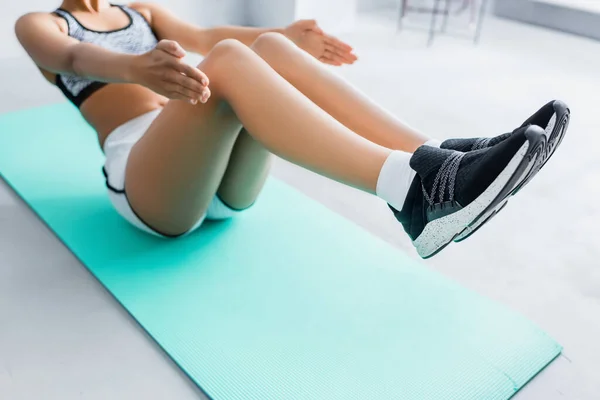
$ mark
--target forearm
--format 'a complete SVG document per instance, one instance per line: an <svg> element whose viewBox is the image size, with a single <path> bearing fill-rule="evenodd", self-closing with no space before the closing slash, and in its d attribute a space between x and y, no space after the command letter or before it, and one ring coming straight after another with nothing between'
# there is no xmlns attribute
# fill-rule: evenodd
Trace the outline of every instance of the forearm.
<svg viewBox="0 0 600 400"><path fill-rule="evenodd" d="M284 33L284 28L260 28L236 26L220 26L218 27L203 29L201 35L204 39L202 45L202 52L205 54L219 42L229 38L235 39L249 46L257 39L259 35L269 32L273 32Z"/></svg>
<svg viewBox="0 0 600 400"><path fill-rule="evenodd" d="M87 43L80 43L73 47L70 56L70 65L71 73L101 82L114 83L123 83L131 81L131 66L134 56L110 51L95 45Z"/></svg>

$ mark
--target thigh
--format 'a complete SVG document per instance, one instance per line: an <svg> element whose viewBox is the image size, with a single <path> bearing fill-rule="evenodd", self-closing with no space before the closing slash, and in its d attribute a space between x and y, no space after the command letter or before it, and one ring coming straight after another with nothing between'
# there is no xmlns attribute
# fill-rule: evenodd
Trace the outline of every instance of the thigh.
<svg viewBox="0 0 600 400"><path fill-rule="evenodd" d="M231 208L241 210L250 207L255 201L263 187L270 170L271 162L271 153L260 143L251 137L245 129L242 129L232 150L228 165L218 190L218 194L222 201Z"/></svg>
<svg viewBox="0 0 600 400"><path fill-rule="evenodd" d="M125 187L129 203L139 217L150 227L163 234L176 235L186 232L204 215L221 182L241 125L231 108L214 93L206 104L192 105L182 101L170 101L145 134L133 147L129 156L126 169Z"/></svg>

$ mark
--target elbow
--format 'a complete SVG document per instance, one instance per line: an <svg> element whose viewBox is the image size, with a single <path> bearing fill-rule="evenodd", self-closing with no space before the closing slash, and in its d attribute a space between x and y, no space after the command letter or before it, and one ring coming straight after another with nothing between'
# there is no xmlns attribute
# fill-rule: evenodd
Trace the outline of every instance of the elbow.
<svg viewBox="0 0 600 400"><path fill-rule="evenodd" d="M26 31L27 27L30 23L27 21L31 19L31 17L28 13L24 15L20 16L16 21L13 29L18 41L22 44L23 44L22 38L24 35Z"/></svg>
<svg viewBox="0 0 600 400"><path fill-rule="evenodd" d="M13 29L18 42L27 52L27 44L32 41L31 27L32 25L32 14L25 14L18 18L15 23Z"/></svg>

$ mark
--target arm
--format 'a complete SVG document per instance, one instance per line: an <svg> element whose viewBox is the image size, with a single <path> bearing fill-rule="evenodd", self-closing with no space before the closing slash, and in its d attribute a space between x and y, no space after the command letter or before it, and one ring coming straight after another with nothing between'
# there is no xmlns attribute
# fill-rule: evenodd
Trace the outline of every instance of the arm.
<svg viewBox="0 0 600 400"><path fill-rule="evenodd" d="M172 12L159 5L148 3L134 3L129 6L141 13L147 20L159 37L163 39L170 39L178 42L186 49L200 54L205 55L219 42L224 39L231 38L236 39L249 46L262 34L268 32L277 32L285 35L299 47L324 63L334 65L352 64L357 59L351 46L322 31L314 20L300 20L284 28L274 28L270 29L235 26L223 26L211 28L201 28L177 18Z"/></svg>
<svg viewBox="0 0 600 400"><path fill-rule="evenodd" d="M160 39L169 39L177 41L185 49L205 56L218 42L230 38L236 39L249 46L257 39L260 34L268 32L274 32L285 33L283 28L270 29L236 26L221 26L210 28L202 28L182 20L166 8L157 4L147 3L132 3L129 6L142 14L147 20Z"/></svg>
<svg viewBox="0 0 600 400"><path fill-rule="evenodd" d="M140 55L132 55L113 52L93 44L80 42L64 33L51 15L43 13L32 13L20 17L14 27L18 40L35 63L41 68L54 73L80 76L97 81L111 83L135 83L147 87L155 92L173 99L181 99L194 103L199 100L203 102L208 92L208 79L201 71L184 63L182 59L186 53L177 43L170 41L161 41L153 51Z"/></svg>
<svg viewBox="0 0 600 400"><path fill-rule="evenodd" d="M58 24L49 14L41 13L31 13L23 16L18 19L15 26L15 32L19 41L28 54L39 67L54 73L73 74L87 77L102 82L126 82L130 80L129 71L129 66L132 60L132 56L112 52L92 44L80 42L62 32Z"/></svg>
<svg viewBox="0 0 600 400"><path fill-rule="evenodd" d="M203 45L205 51L209 50L216 44L222 40L229 38L234 38L248 46L249 46L263 33L271 32L284 33L284 28L272 28L274 29L264 28L247 27L237 26L219 26L221 27L208 28L203 30L203 37L204 35Z"/></svg>

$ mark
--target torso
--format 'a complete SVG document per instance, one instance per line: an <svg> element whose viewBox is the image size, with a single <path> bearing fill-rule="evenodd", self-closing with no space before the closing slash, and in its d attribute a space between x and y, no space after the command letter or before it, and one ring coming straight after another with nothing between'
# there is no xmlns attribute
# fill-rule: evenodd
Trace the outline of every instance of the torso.
<svg viewBox="0 0 600 400"><path fill-rule="evenodd" d="M79 108L82 115L91 126L96 130L101 147L107 136L116 128L126 122L140 115L158 108L164 107L168 99L142 86L133 84L111 84L103 86L82 102ZM131 21L127 14L117 7L113 7L102 12L103 16L72 12L72 16L76 18L83 27L103 32L118 30L128 26ZM69 25L65 19L55 14L50 15L65 34L69 35ZM51 84L56 85L57 78L55 74L40 68L43 75ZM143 9L135 8L144 18L149 19L147 11Z"/></svg>

